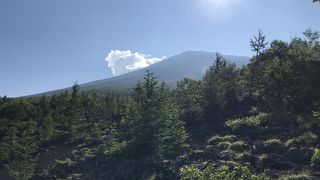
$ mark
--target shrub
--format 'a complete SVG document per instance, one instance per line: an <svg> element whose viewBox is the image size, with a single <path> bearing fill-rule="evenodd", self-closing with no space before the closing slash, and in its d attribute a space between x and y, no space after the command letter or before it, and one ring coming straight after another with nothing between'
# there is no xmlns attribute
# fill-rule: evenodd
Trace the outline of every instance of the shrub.
<svg viewBox="0 0 320 180"><path fill-rule="evenodd" d="M180 176L181 180L203 180L205 179L204 172L199 169L194 165L190 165L192 166L185 166L180 169Z"/></svg>
<svg viewBox="0 0 320 180"><path fill-rule="evenodd" d="M300 142L306 145L308 145L316 143L318 138L316 134L315 134L310 131L303 133L302 135L298 137L298 142Z"/></svg>
<svg viewBox="0 0 320 180"><path fill-rule="evenodd" d="M30 161L32 162L28 161L14 161L10 162L10 163L7 167L9 175L14 179L21 180L25 180L29 179L33 176L34 170L34 164L35 164L33 160ZM0 179L2 179L1 177Z"/></svg>
<svg viewBox="0 0 320 180"><path fill-rule="evenodd" d="M262 155L258 155L256 161L257 165L263 167L265 162L268 158L268 155L266 154L260 154Z"/></svg>
<svg viewBox="0 0 320 180"><path fill-rule="evenodd" d="M280 139L276 138L271 138L273 139L269 139L263 142L264 148L267 150L275 150L283 148L285 146L283 142Z"/></svg>
<svg viewBox="0 0 320 180"><path fill-rule="evenodd" d="M227 127L234 131L244 131L249 130L252 128L258 127L261 123L266 122L267 120L268 115L265 113L259 113L258 115L254 116L246 117L242 118L238 118L226 121L225 124Z"/></svg>
<svg viewBox="0 0 320 180"><path fill-rule="evenodd" d="M237 153L235 151L228 149L220 152L220 157L223 158L227 158L228 159L233 158L237 156Z"/></svg>
<svg viewBox="0 0 320 180"><path fill-rule="evenodd" d="M279 180L307 180L311 179L311 177L309 173L310 172L300 172L302 173L294 174L289 174L283 175L279 177Z"/></svg>
<svg viewBox="0 0 320 180"><path fill-rule="evenodd" d="M231 143L229 147L231 150L238 151L243 151L248 148L248 145L243 141L237 141L232 143Z"/></svg>
<svg viewBox="0 0 320 180"><path fill-rule="evenodd" d="M286 141L285 145L289 147L292 146L300 146L311 145L316 143L318 139L318 136L310 131L306 131L308 132L305 132L301 135L295 138L290 139Z"/></svg>
<svg viewBox="0 0 320 180"><path fill-rule="evenodd" d="M231 143L227 141L228 142L221 142L217 144L217 147L224 149L229 149L229 148L231 145Z"/></svg>
<svg viewBox="0 0 320 180"><path fill-rule="evenodd" d="M234 141L238 138L234 135L228 135L222 136L216 135L212 137L208 140L208 144L211 144L219 142L228 141Z"/></svg>
<svg viewBox="0 0 320 180"><path fill-rule="evenodd" d="M217 170L215 170L210 166L209 166L205 169L203 171L199 169L193 165L189 166L186 166L180 169L180 176L181 180L220 180L224 179L229 180L265 180L269 179L268 177L263 174L257 175L253 174L249 169L248 167L244 166L237 165L232 168L221 168Z"/></svg>
<svg viewBox="0 0 320 180"><path fill-rule="evenodd" d="M248 161L250 158L251 157L252 157L250 152L244 152L240 153L236 153L235 159L238 160L244 161Z"/></svg>
<svg viewBox="0 0 320 180"><path fill-rule="evenodd" d="M297 143L297 142L295 138L290 138L292 139L288 139L285 143L285 146L290 147L298 144Z"/></svg>
<svg viewBox="0 0 320 180"><path fill-rule="evenodd" d="M55 160L56 164L59 166L70 167L74 165L76 163L69 158L64 159L66 160Z"/></svg>
<svg viewBox="0 0 320 180"><path fill-rule="evenodd" d="M117 142L118 141L113 141L111 144L111 146L107 148L104 152L105 155L110 156L114 156L119 155L126 151L128 147L128 145L127 141Z"/></svg>
<svg viewBox="0 0 320 180"><path fill-rule="evenodd" d="M311 166L314 168L318 170L320 170L320 149L315 149L313 155L311 159Z"/></svg>

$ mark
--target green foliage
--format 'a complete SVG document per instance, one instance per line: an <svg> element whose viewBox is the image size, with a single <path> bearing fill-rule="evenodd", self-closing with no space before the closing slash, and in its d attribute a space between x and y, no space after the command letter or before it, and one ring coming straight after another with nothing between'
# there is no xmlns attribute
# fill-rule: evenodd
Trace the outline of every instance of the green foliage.
<svg viewBox="0 0 320 180"><path fill-rule="evenodd" d="M231 142L226 141L224 142L219 142L216 146L222 149L229 149L230 145L231 147Z"/></svg>
<svg viewBox="0 0 320 180"><path fill-rule="evenodd" d="M305 132L300 136L297 138L298 143L301 143L306 145L310 145L316 143L318 139L318 136L310 131L306 131L308 132Z"/></svg>
<svg viewBox="0 0 320 180"><path fill-rule="evenodd" d="M31 178L33 176L35 163L33 159L29 159L31 160L24 160L14 161L10 162L7 166L9 175L14 178L20 180L27 180Z"/></svg>
<svg viewBox="0 0 320 180"><path fill-rule="evenodd" d="M74 165L76 163L69 158L67 158L63 160L55 160L56 164L59 166L66 167L70 167Z"/></svg>
<svg viewBox="0 0 320 180"><path fill-rule="evenodd" d="M285 145L280 139L276 138L273 138L269 139L265 141L263 141L263 145L266 150L273 151L281 149L285 147Z"/></svg>
<svg viewBox="0 0 320 180"><path fill-rule="evenodd" d="M292 166L284 167L287 156L284 155L285 149L289 146L294 157L301 155L303 160L310 159L303 156L311 155L312 150L318 143L320 120L319 106L320 102L320 53L319 32L308 29L304 34L306 38L294 38L290 43L274 39L268 47L262 31L249 43L252 49L256 54L247 65L240 68L229 62L218 54L213 65L206 72L201 80L184 79L178 82L176 90L171 90L164 84L160 84L152 74L147 72L143 80L136 85L133 93L117 92L113 90L104 93L99 91L80 91L80 86L76 84L69 91L54 95L25 99L21 98L13 99L0 97L0 173L5 172L15 179L106 179L145 179L149 177L155 179L177 179L180 166L180 179L225 179L229 180L244 179L268 179L263 175L254 175L247 167L238 165L246 162L252 170L265 171L274 177L278 172L278 166L292 170ZM319 171L319 150L315 149L311 163L315 171ZM306 174L297 174L280 176L284 179L308 178ZM209 134L227 134L234 130L238 135L213 136L205 142ZM182 166L193 163L203 163L198 166ZM208 162L217 162L214 166L208 166ZM285 146L280 139L271 137L286 139ZM300 170L300 164L295 169ZM268 140L261 142L261 138Z"/></svg>
<svg viewBox="0 0 320 180"><path fill-rule="evenodd" d="M288 146L305 146L312 145L316 143L318 139L318 136L310 131L306 131L308 132L305 132L301 135L295 138L292 138L286 141L285 145Z"/></svg>
<svg viewBox="0 0 320 180"><path fill-rule="evenodd" d="M104 153L106 154L104 155L110 156L114 156L123 154L124 151L126 151L128 144L126 141L121 142L117 142L115 141L111 143L111 146L106 149Z"/></svg>
<svg viewBox="0 0 320 180"><path fill-rule="evenodd" d="M237 136L233 135L228 135L222 136L216 135L212 137L208 140L208 144L213 144L219 142L234 141L237 139Z"/></svg>
<svg viewBox="0 0 320 180"><path fill-rule="evenodd" d="M261 30L259 30L257 36L255 36L253 37L255 38L250 40L250 45L252 49L252 51L256 52L257 57L259 54L260 56L261 51L263 51L266 47L267 43L268 44L265 39L266 38L263 34Z"/></svg>
<svg viewBox="0 0 320 180"><path fill-rule="evenodd" d="M199 169L194 165L190 165L192 166L185 166L180 169L180 176L181 180L202 180L206 179L205 176L204 172Z"/></svg>
<svg viewBox="0 0 320 180"><path fill-rule="evenodd" d="M221 55L217 54L216 57L215 63L208 69L203 78L203 102L204 118L210 122L215 122L215 125L220 125L222 118L227 117L231 117L238 113L239 109L239 101L238 97L236 93L236 87L235 78L237 73L237 69L235 65L228 62Z"/></svg>
<svg viewBox="0 0 320 180"><path fill-rule="evenodd" d="M203 97L201 92L202 88L202 86L201 81L192 80L192 79L185 78L182 80L177 82L177 87L175 91L176 96L176 100L180 110L181 118L184 121L190 123L201 120L203 111L202 105L203 101Z"/></svg>
<svg viewBox="0 0 320 180"><path fill-rule="evenodd" d="M311 159L311 166L317 170L320 170L320 150L316 148L314 151L313 155Z"/></svg>
<svg viewBox="0 0 320 180"><path fill-rule="evenodd" d="M246 131L257 127L261 124L267 121L267 114L265 113L259 113L258 115L254 116L247 117L241 118L232 119L225 122L226 127L227 127L234 131Z"/></svg>
<svg viewBox="0 0 320 180"><path fill-rule="evenodd" d="M247 149L248 147L248 145L243 141L234 141L236 142L232 142L229 147L231 150L238 151L243 151Z"/></svg>
<svg viewBox="0 0 320 180"><path fill-rule="evenodd" d="M281 175L279 178L279 180L309 180L313 178L311 177L309 172L301 172L296 174L289 173L291 174Z"/></svg>
<svg viewBox="0 0 320 180"><path fill-rule="evenodd" d="M128 140L132 149L133 147L135 156L151 154L157 154L161 157L173 157L184 147L187 136L185 131L183 122L179 120L179 115L177 107L171 96L170 92L166 85L164 84L159 85L152 73L147 71L143 82L138 83L135 88L135 97L127 116L126 122L130 132L130 139Z"/></svg>
<svg viewBox="0 0 320 180"><path fill-rule="evenodd" d="M213 170L211 166L208 166L206 169L202 170L198 169L195 165L190 165L192 166L184 166L184 167L180 169L180 179L183 180L222 180L220 179L229 180L263 180L270 179L266 176L262 174L258 175L252 174L248 168L244 166L236 166L229 170L221 169L217 171Z"/></svg>
<svg viewBox="0 0 320 180"><path fill-rule="evenodd" d="M39 129L39 136L40 140L44 142L44 141L48 141L49 140L53 137L55 132L53 119L52 118L49 114L48 116L45 116L41 126Z"/></svg>

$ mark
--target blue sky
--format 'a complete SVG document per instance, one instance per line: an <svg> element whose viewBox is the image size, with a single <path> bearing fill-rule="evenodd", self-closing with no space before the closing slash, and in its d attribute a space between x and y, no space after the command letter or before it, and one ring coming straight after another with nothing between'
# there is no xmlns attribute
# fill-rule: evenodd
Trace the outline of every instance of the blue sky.
<svg viewBox="0 0 320 180"><path fill-rule="evenodd" d="M80 83L106 78L113 76L111 69L107 67L106 57L111 50L129 50L133 53L142 53L145 58L161 58L165 56L175 55L187 50L219 51L224 54L251 56L249 40L260 28L266 35L268 40L276 39L289 40L293 37L300 36L305 29L309 28L320 30L320 3L313 3L309 0L66 0L0 0L0 95L17 96L27 95L70 86L76 81Z"/></svg>

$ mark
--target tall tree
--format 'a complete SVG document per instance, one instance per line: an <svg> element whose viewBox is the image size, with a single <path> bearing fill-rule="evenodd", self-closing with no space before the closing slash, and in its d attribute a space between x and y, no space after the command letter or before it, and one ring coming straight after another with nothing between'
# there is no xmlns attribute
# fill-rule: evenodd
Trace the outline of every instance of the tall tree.
<svg viewBox="0 0 320 180"><path fill-rule="evenodd" d="M143 82L138 82L135 88L135 92L133 106L130 116L127 116L127 120L131 127L131 143L135 150L136 155L140 156L142 155L153 154L161 158L170 157L174 156L177 153L183 148L187 136L184 127L183 122L178 119L179 117L178 111L176 105L168 88L164 83L159 85L152 72L147 71Z"/></svg>
<svg viewBox="0 0 320 180"><path fill-rule="evenodd" d="M191 125L202 119L202 110L203 112L202 105L203 100L202 87L202 82L200 81L195 80L187 78L185 78L182 80L177 82L177 87L175 93L176 95L177 103L180 109L181 119Z"/></svg>
<svg viewBox="0 0 320 180"><path fill-rule="evenodd" d="M204 100L203 104L204 112L204 118L209 121L221 124L221 120L227 117L233 116L238 110L238 98L236 90L236 84L235 82L238 71L235 64L231 64L219 54L216 54L216 59L214 64L209 68L204 76L203 81L203 92Z"/></svg>

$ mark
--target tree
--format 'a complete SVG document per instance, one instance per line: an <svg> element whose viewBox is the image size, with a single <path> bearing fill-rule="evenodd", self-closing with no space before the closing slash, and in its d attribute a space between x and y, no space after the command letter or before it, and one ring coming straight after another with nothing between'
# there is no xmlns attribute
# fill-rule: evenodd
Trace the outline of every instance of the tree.
<svg viewBox="0 0 320 180"><path fill-rule="evenodd" d="M308 29L304 32L303 33L307 39L308 43L311 45L313 45L319 40L320 36L320 32L318 31L314 31L309 28L310 29Z"/></svg>
<svg viewBox="0 0 320 180"><path fill-rule="evenodd" d="M265 49L267 44L268 44L265 39L265 36L261 30L258 30L258 35L253 37L255 38L250 40L250 45L252 49L252 51L254 51L255 52L257 57L259 56L261 52Z"/></svg>
<svg viewBox="0 0 320 180"><path fill-rule="evenodd" d="M179 106L181 117L182 120L188 123L192 124L200 120L201 120L203 108L202 107L203 96L201 90L202 92L202 85L201 81L198 81L187 78L185 78L182 80L177 82L177 87L175 92L178 106Z"/></svg>
<svg viewBox="0 0 320 180"><path fill-rule="evenodd" d="M33 175L35 164L35 154L37 147L37 143L35 135L37 124L33 119L36 112L34 106L30 103L26 101L22 100L10 100L0 106L0 120L2 124L7 129L4 131L2 130L0 153L1 151L1 159L0 159L7 168L10 176L16 179L20 179L25 180L30 179Z"/></svg>
<svg viewBox="0 0 320 180"><path fill-rule="evenodd" d="M82 135L83 135L82 130L81 130L84 124L83 123L83 122L85 119L83 105L82 107L80 96L80 87L79 85L75 83L72 88L71 98L69 100L68 105L66 109L66 125L67 131L72 141L76 140L77 139Z"/></svg>
<svg viewBox="0 0 320 180"><path fill-rule="evenodd" d="M261 77L261 67L262 69L264 65L261 61L261 57L260 59L261 54L265 49L268 42L266 42L265 37L261 30L258 30L258 35L256 36L254 36L254 38L250 40L250 47L253 49L250 49L256 53L256 56L251 59L251 63L248 66L249 74L248 72L249 80L249 98L251 98L255 101L257 101L255 96L261 91L260 86L261 81L257 78L260 77Z"/></svg>
<svg viewBox="0 0 320 180"><path fill-rule="evenodd" d="M131 146L133 147L135 156L148 155L152 154L160 158L169 158L175 156L184 146L187 135L185 131L183 122L178 119L179 117L178 111L176 105L168 88L164 83L159 85L152 72L147 71L143 82L138 82L135 88L135 93L133 102L132 102L130 110L126 120L129 125Z"/></svg>
<svg viewBox="0 0 320 180"><path fill-rule="evenodd" d="M222 120L228 117L231 117L238 112L238 98L236 90L236 84L235 82L238 71L235 64L231 64L220 55L216 53L216 58L215 62L207 71L203 78L203 93L204 99L203 103L204 113L204 118L209 121L213 123L217 123L223 125Z"/></svg>

